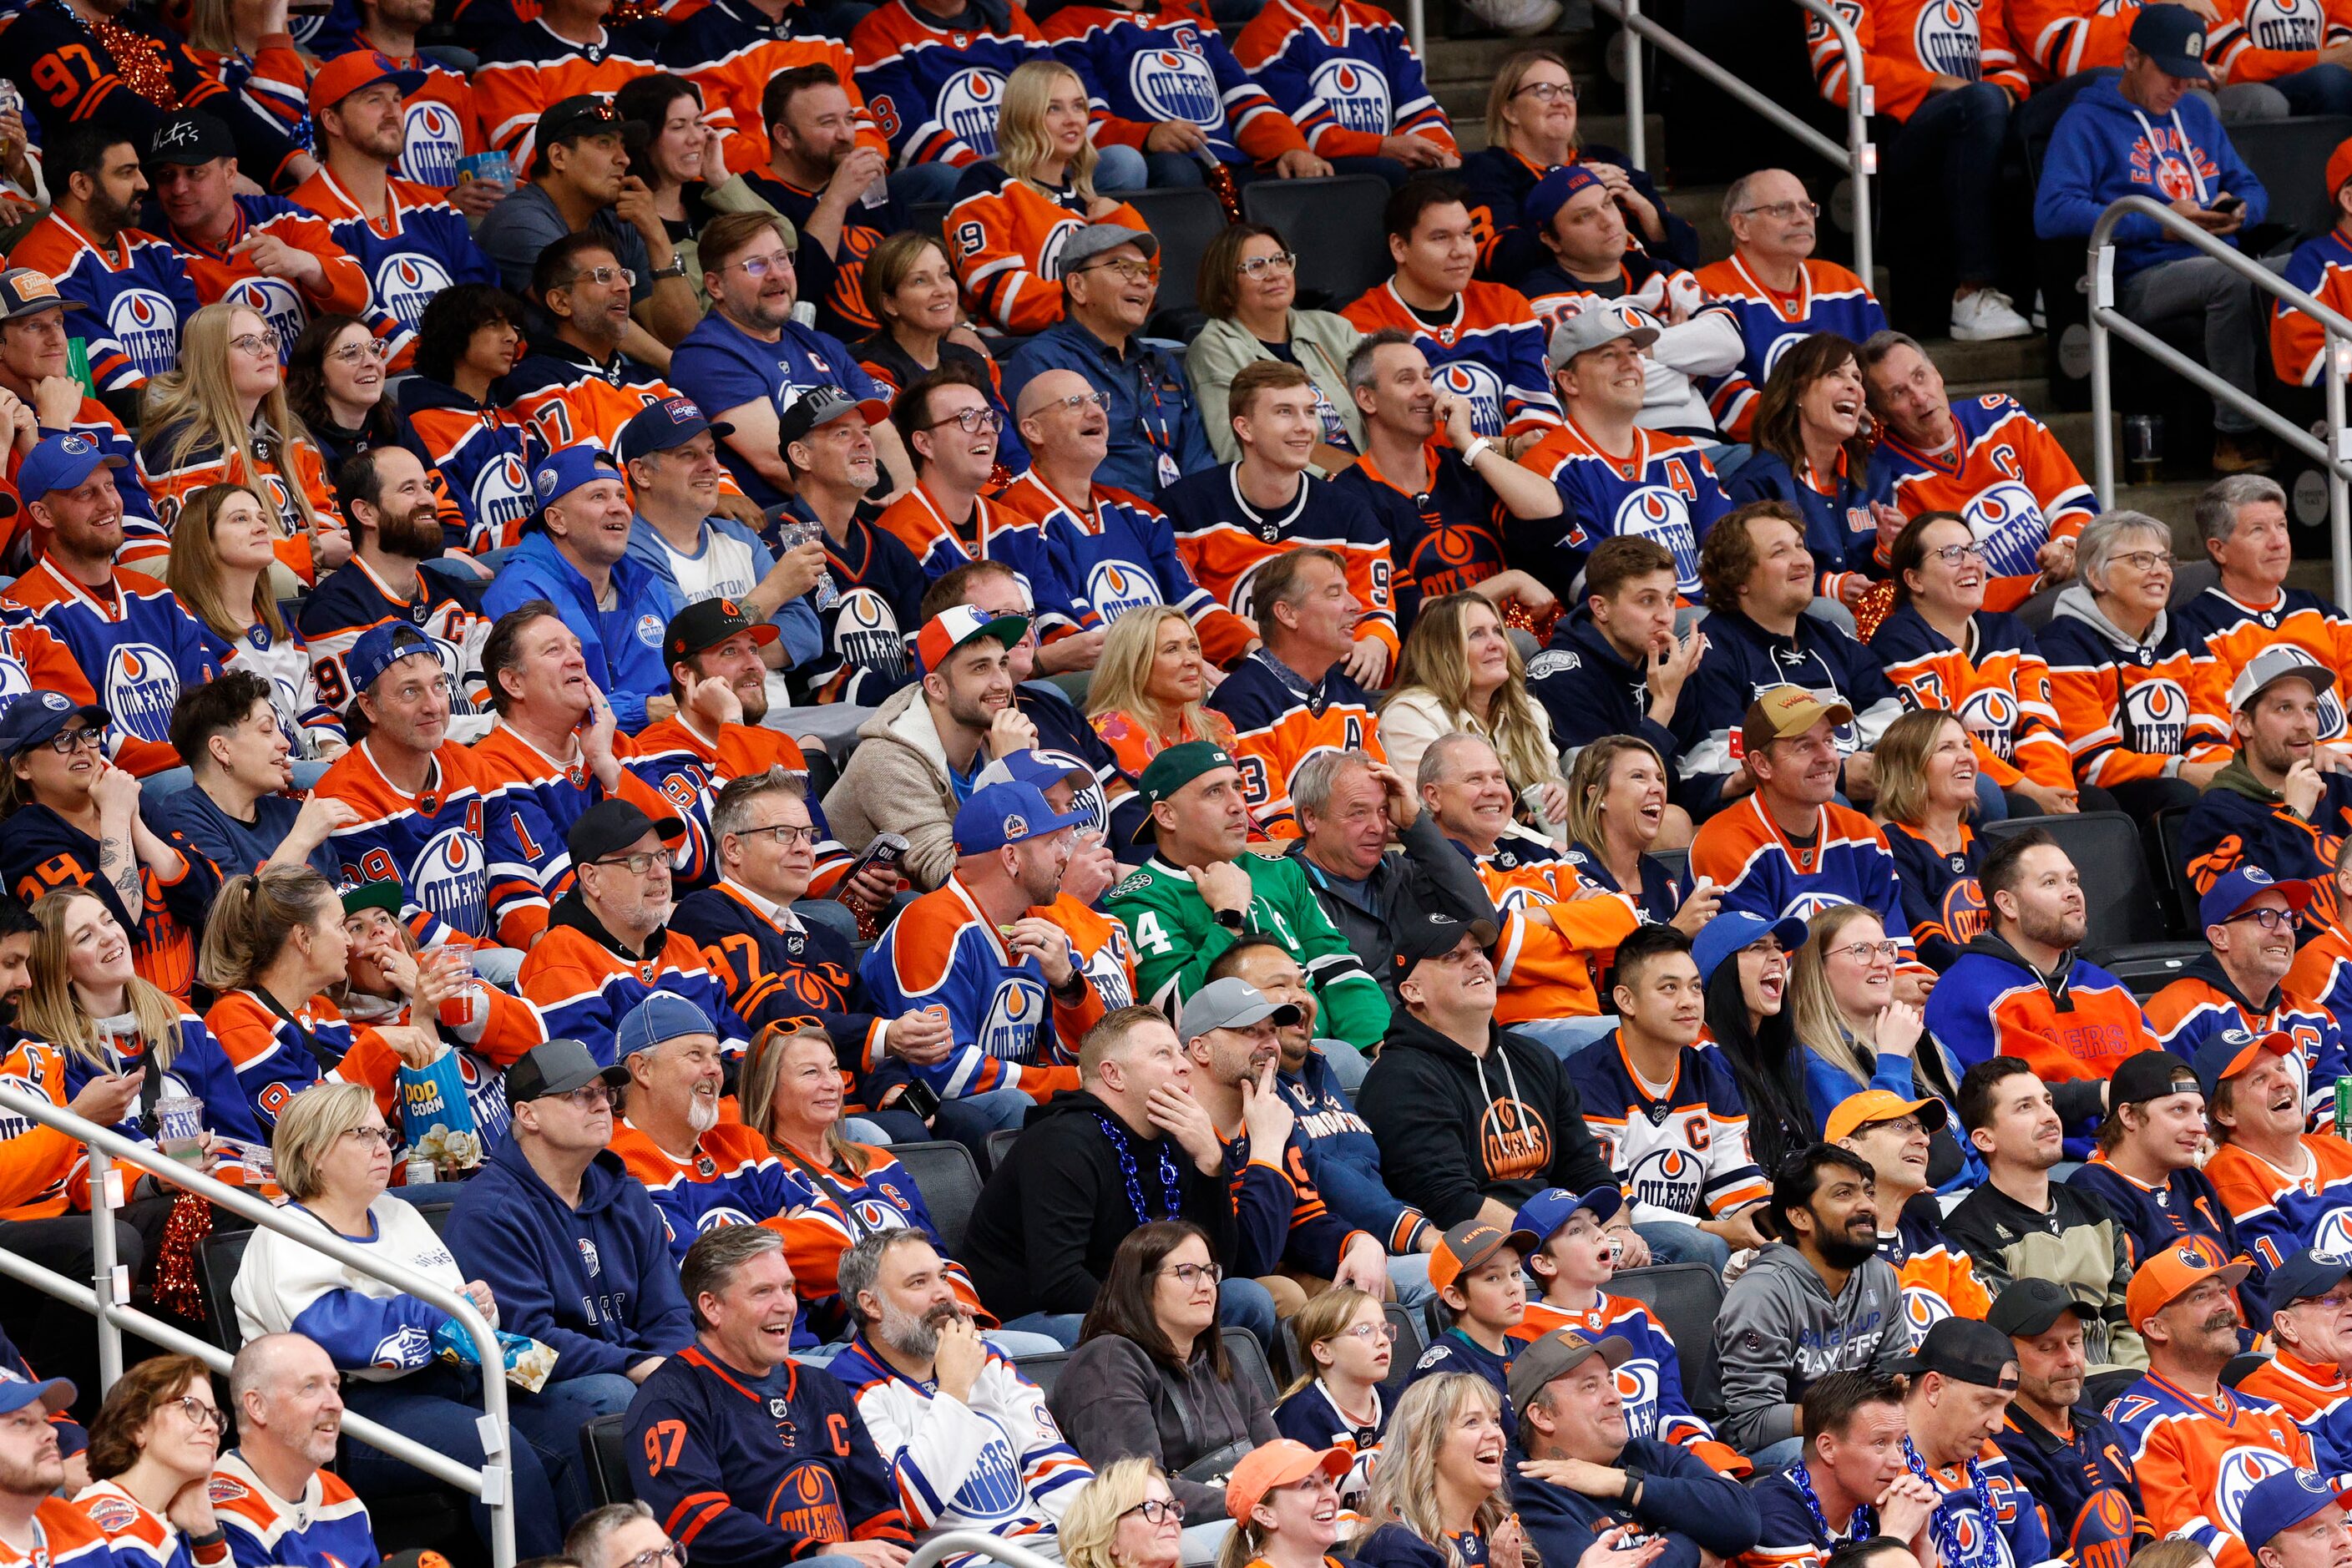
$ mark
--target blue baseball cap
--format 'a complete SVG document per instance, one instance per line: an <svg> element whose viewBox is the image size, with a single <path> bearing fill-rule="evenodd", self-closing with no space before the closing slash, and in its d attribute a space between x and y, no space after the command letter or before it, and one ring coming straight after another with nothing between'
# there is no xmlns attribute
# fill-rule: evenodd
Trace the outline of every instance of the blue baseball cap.
<svg viewBox="0 0 2352 1568"><path fill-rule="evenodd" d="M2264 893L2275 891L2284 896L2291 910L2298 914L2311 903L2315 891L2310 880L2275 880L2267 870L2258 866L2243 865L2221 876L2200 900L2199 921L2201 928L2229 922Z"/></svg>
<svg viewBox="0 0 2352 1568"><path fill-rule="evenodd" d="M439 656L434 641L410 625L401 622L388 622L364 631L343 659L349 688L353 695L370 689L377 679L394 663L418 654L433 656L438 667Z"/></svg>
<svg viewBox="0 0 2352 1568"><path fill-rule="evenodd" d="M53 690L35 690L16 699L0 716L0 758L13 758L53 738L77 718L104 730L111 725L110 714L100 706L76 703L72 699Z"/></svg>
<svg viewBox="0 0 2352 1568"><path fill-rule="evenodd" d="M1085 812L1055 815L1041 792L1033 783L1007 782L976 789L956 812L953 838L959 855L982 853L1078 825L1087 819Z"/></svg>
<svg viewBox="0 0 2352 1568"><path fill-rule="evenodd" d="M34 1382L11 1375L0 1381L0 1415L11 1414L38 1401L49 1414L57 1414L70 1405L78 1395L75 1385L68 1380L58 1378Z"/></svg>
<svg viewBox="0 0 2352 1568"><path fill-rule="evenodd" d="M1724 911L1705 925L1692 944L1692 956L1705 985L1723 961L1768 935L1776 937L1784 952L1793 954L1810 937L1808 923L1791 915L1774 921L1750 911Z"/></svg>
<svg viewBox="0 0 2352 1568"><path fill-rule="evenodd" d="M2352 1259L2341 1254L2304 1248L2295 1251L2268 1275L2265 1301L2273 1317L2297 1300L2321 1296L2336 1284L2352 1277Z"/></svg>
<svg viewBox="0 0 2352 1568"><path fill-rule="evenodd" d="M1604 1226L1623 1206L1622 1192L1613 1184L1598 1186L1581 1194L1557 1186L1537 1193L1518 1209L1513 1219L1513 1229L1531 1235L1538 1249L1558 1232L1579 1209L1588 1210Z"/></svg>
<svg viewBox="0 0 2352 1568"><path fill-rule="evenodd" d="M2127 36L2127 43L2170 77L2198 81L2211 80L2203 60L2207 39L2203 19L2183 5L2158 4L2142 6Z"/></svg>
<svg viewBox="0 0 2352 1568"><path fill-rule="evenodd" d="M697 404L683 396L671 396L645 406L625 425L616 442L616 459L622 462L677 447L707 430L718 438L733 434L734 426L726 423L714 423L707 419Z"/></svg>
<svg viewBox="0 0 2352 1568"><path fill-rule="evenodd" d="M1523 221L1529 229L1548 230L1558 212L1582 190L1604 186L1604 182L1588 167L1579 163L1554 167L1542 176L1522 203Z"/></svg>
<svg viewBox="0 0 2352 1568"><path fill-rule="evenodd" d="M1091 780L1093 772L1081 762L1065 753L1053 753L1063 760L1057 762L1032 749L1010 752L989 763L975 778L975 789L1005 783L1027 784L1042 793L1050 787L1082 776Z"/></svg>
<svg viewBox="0 0 2352 1568"><path fill-rule="evenodd" d="M106 453L94 440L81 434L65 434L43 438L21 464L16 483L19 495L28 501L55 491L68 490L83 483L100 466L121 468L126 466L126 458Z"/></svg>
<svg viewBox="0 0 2352 1568"><path fill-rule="evenodd" d="M540 509L599 479L622 479L613 457L600 448L583 444L558 449L545 457L532 470L534 505Z"/></svg>
<svg viewBox="0 0 2352 1568"><path fill-rule="evenodd" d="M677 1038L700 1035L716 1037L716 1026L696 1004L669 991L654 991L622 1019L614 1033L615 1061L621 1061Z"/></svg>
<svg viewBox="0 0 2352 1568"><path fill-rule="evenodd" d="M2352 1489L2344 1489L2314 1470L2294 1468L2266 1476L2249 1489L2240 1506L2241 1536L2250 1552L2257 1552L2280 1533L2307 1521L2331 1504L2342 1505L2352 1501Z"/></svg>

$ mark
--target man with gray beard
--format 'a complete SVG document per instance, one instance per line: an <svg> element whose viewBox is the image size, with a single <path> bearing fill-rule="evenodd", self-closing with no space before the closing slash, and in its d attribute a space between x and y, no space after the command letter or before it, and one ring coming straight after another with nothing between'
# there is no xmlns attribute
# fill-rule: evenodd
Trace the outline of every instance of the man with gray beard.
<svg viewBox="0 0 2352 1568"><path fill-rule="evenodd" d="M840 1257L837 1278L840 1297L856 1326L855 1336L829 1370L850 1389L875 1447L887 1459L918 1543L944 1530L980 1529L1058 1560L1058 1521L1092 1472L1062 1436L1040 1390L985 1342L961 1302L939 1253L919 1231L901 1228L869 1233ZM1015 1452L1007 1435L1017 1433L1024 1447Z"/></svg>

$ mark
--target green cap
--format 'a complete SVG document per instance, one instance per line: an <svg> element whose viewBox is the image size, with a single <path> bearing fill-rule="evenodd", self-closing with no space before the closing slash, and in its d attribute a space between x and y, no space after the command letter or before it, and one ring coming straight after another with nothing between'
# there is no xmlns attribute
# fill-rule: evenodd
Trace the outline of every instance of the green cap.
<svg viewBox="0 0 2352 1568"><path fill-rule="evenodd" d="M1152 805L1170 797L1193 780L1215 769L1239 765L1225 750L1213 742L1195 741L1167 747L1151 759L1139 778L1137 789L1147 813L1135 836L1139 842L1152 840L1155 832L1150 812Z"/></svg>
<svg viewBox="0 0 2352 1568"><path fill-rule="evenodd" d="M338 889L344 915L348 916L368 908L382 909L397 920L403 908L404 890L403 882L394 877L375 879L346 881Z"/></svg>

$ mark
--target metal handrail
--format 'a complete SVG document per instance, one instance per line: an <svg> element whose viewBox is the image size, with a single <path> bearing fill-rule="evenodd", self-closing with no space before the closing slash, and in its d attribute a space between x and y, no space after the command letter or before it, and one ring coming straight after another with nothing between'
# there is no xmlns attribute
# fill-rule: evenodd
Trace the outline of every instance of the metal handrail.
<svg viewBox="0 0 2352 1568"><path fill-rule="evenodd" d="M0 1247L0 1272L93 1315L99 1321L100 1382L110 1387L123 1373L121 1331L127 1327L167 1351L196 1356L217 1373L227 1373L234 1359L226 1352L129 1305L131 1281L116 1261L114 1215L124 1199L117 1161L330 1257L351 1269L409 1293L452 1316L466 1330L480 1357L485 1413L478 1424L487 1463L478 1470L392 1429L347 1411L341 1424L358 1440L480 1500L490 1510L493 1568L511 1568L516 1559L510 1468L499 1461L511 1439L502 1353L495 1332L467 1297L408 1268L388 1264L320 1226L302 1225L264 1200L200 1173L151 1146L129 1140L16 1085L0 1082L0 1111L64 1132L89 1148L93 1279L75 1280ZM1053 1564L1021 1563L1016 1568L1053 1568Z"/></svg>
<svg viewBox="0 0 2352 1568"><path fill-rule="evenodd" d="M2089 311L2095 489L2102 510L2115 506L2115 461L2109 332L2119 335L2159 364L2246 414L2276 437L2316 461L2328 473L2333 586L2336 603L2352 601L2352 440L2347 440L2345 381L2352 370L2352 321L2166 205L2144 196L2126 195L2110 204L2095 225L2087 244L2091 287ZM2328 438L2325 443L2122 314L2116 305L2114 229L2125 217L2150 217L2171 235L2251 281L2258 289L2314 319L2326 333L2322 367Z"/></svg>
<svg viewBox="0 0 2352 1568"><path fill-rule="evenodd" d="M1852 233L1855 270L1866 288L1874 288L1870 184L1877 171L1877 149L1868 137L1867 120L1874 106L1865 75L1864 54L1849 22L1824 0L1794 0L1794 4L1831 29L1845 59L1847 142L1843 147L1808 122L1641 13L1641 0L1594 0L1622 23L1626 47L1623 87L1628 121L1626 152L1632 164L1646 170L1645 86L1640 54L1644 38L1828 161L1847 169L1853 190Z"/></svg>
<svg viewBox="0 0 2352 1568"><path fill-rule="evenodd" d="M964 1552L992 1559L1013 1568L1061 1568L1060 1564L1031 1550L989 1533L974 1530L954 1530L928 1538L915 1551L905 1568L935 1568L949 1555Z"/></svg>

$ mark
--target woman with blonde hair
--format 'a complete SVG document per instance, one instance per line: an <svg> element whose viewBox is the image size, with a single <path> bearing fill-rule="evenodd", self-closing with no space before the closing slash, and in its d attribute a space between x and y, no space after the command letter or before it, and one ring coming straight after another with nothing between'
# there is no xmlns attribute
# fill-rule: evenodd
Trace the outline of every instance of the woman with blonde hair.
<svg viewBox="0 0 2352 1568"><path fill-rule="evenodd" d="M1063 319L1058 247L1079 225L1113 222L1149 235L1146 224L1131 206L1097 193L1094 177L1100 156L1091 138L1089 92L1074 68L1055 59L1033 59L1015 69L1004 82L994 159L966 165L956 187L955 204L942 225L946 233L977 237L977 246L958 244L954 263L972 309L986 322L1008 333L1033 334ZM1144 248L1156 253L1156 242L1146 239Z"/></svg>
<svg viewBox="0 0 2352 1568"><path fill-rule="evenodd" d="M1093 1479L1076 1493L1061 1519L1056 1534L1065 1568L1178 1568L1182 1560L1183 1505L1173 1498L1166 1474L1149 1458L1130 1456L1098 1468Z"/></svg>
<svg viewBox="0 0 2352 1568"><path fill-rule="evenodd" d="M1821 910L1808 921L1810 934L1792 963L1788 1005L1797 1039L1803 1048L1807 1100L1817 1133L1838 1104L1866 1089L1890 1091L1907 1100L1918 1097L1915 1085L1937 1092L1925 1076L1930 1064L1916 1059L1925 1027L1920 1010L1894 996L1893 982L1900 962L1900 946L1885 931L1877 914L1864 906L1843 902Z"/></svg>
<svg viewBox="0 0 2352 1568"><path fill-rule="evenodd" d="M1339 1568L1328 1552L1343 1531L1339 1483L1349 1468L1350 1455L1340 1447L1318 1449L1287 1436L1256 1449L1236 1466L1227 1487L1227 1509L1234 1526L1219 1551L1215 1568Z"/></svg>
<svg viewBox="0 0 2352 1568"><path fill-rule="evenodd" d="M1297 256L1278 231L1263 224L1241 223L1227 226L1211 240L1200 261L1197 300L1208 321L1185 353L1187 373L1213 448L1221 462L1236 461L1241 454L1227 412L1234 376L1249 362L1281 359L1297 364L1309 377L1324 427L1315 451L1314 465L1328 475L1350 465L1366 447L1362 416L1347 384L1347 364L1364 334L1338 313L1297 308Z"/></svg>
<svg viewBox="0 0 2352 1568"><path fill-rule="evenodd" d="M1695 268L1700 260L1697 233L1691 224L1673 215L1649 176L1614 147L1580 144L1577 93L1566 61L1551 47L1532 47L1509 57L1490 85L1486 110L1486 146L1465 157L1457 178L1468 192L1471 210L1487 216L1490 239L1482 248L1477 276L1517 286L1528 273L1551 262L1551 254L1521 218L1526 199L1540 178L1553 167L1581 164L1602 180L1624 215L1628 226L1650 252L1684 268Z"/></svg>
<svg viewBox="0 0 2352 1568"><path fill-rule="evenodd" d="M1957 716L1940 708L1907 711L1892 724L1872 750L1876 795L1873 806L1899 872L1904 910L1917 957L1940 973L1957 961L1962 949L1987 928L1987 913L1977 875L1982 854L1966 816L1978 804L1979 766L1971 738Z"/></svg>
<svg viewBox="0 0 2352 1568"><path fill-rule="evenodd" d="M150 380L145 395L139 477L155 500L158 517L166 529L196 489L221 482L250 484L279 499L273 520L276 560L306 587L349 559L352 546L331 498L321 452L290 404L285 386L278 335L258 313L241 306L218 303L198 309L183 326L179 368ZM121 563L137 569L169 547L161 538L126 544Z"/></svg>
<svg viewBox="0 0 2352 1568"><path fill-rule="evenodd" d="M1507 1487L1507 1462L1511 1446L1503 1426L1498 1394L1484 1377L1465 1373L1440 1373L1414 1381L1400 1397L1363 1510L1364 1529L1349 1554L1356 1562L1389 1568L1466 1568L1474 1561L1496 1568L1521 1568L1527 1544L1517 1516L1511 1511Z"/></svg>
<svg viewBox="0 0 2352 1568"><path fill-rule="evenodd" d="M210 1368L190 1355L160 1355L128 1369L110 1387L89 1431L88 1461L91 1481L72 1500L117 1545L117 1560L125 1563L157 1563L171 1568L194 1568L198 1553L218 1564L229 1559L209 1497L211 1473L226 1435L225 1416L214 1397Z"/></svg>
<svg viewBox="0 0 2352 1568"><path fill-rule="evenodd" d="M1306 1368L1275 1407L1274 1423L1284 1435L1313 1449L1342 1449L1351 1459L1336 1476L1340 1498L1353 1507L1362 1500L1390 1416L1380 1387L1391 1371L1396 1333L1380 1300L1355 1288L1336 1286L1313 1298L1288 1321L1300 1364Z"/></svg>
<svg viewBox="0 0 2352 1568"><path fill-rule="evenodd" d="M1202 705L1215 681L1190 618L1176 607L1146 605L1130 609L1112 622L1087 691L1088 721L1130 783L1139 776L1150 759L1168 746L1205 739L1229 750L1236 743L1231 721Z"/></svg>
<svg viewBox="0 0 2352 1568"><path fill-rule="evenodd" d="M248 669L268 680L280 727L299 756L310 761L310 777L296 777L298 790L314 784L326 764L348 748L340 716L319 697L305 637L287 622L270 585L268 570L275 558L275 530L264 502L252 486L217 483L193 491L172 527L172 552L165 573L167 585L205 629L212 651L224 668Z"/></svg>
<svg viewBox="0 0 2352 1568"><path fill-rule="evenodd" d="M1516 797L1526 804L1528 790L1538 791L1532 816L1554 834L1566 818L1570 798L1546 712L1528 689L1524 664L1494 605L1475 591L1445 595L1424 605L1402 645L1394 679L1380 710L1378 733L1389 764L1413 788L1423 751L1444 734L1465 731L1490 742L1502 761Z"/></svg>
<svg viewBox="0 0 2352 1568"><path fill-rule="evenodd" d="M1686 847L1692 832L1687 814L1666 798L1672 776L1654 745L1637 736L1610 734L1585 745L1579 752L1567 780L1568 805L1565 819L1568 849L1584 880L1607 891L1622 891L1632 896L1646 921L1674 924L1694 939L1720 905L1720 892L1710 885L1702 891L1676 881L1650 851Z"/></svg>

